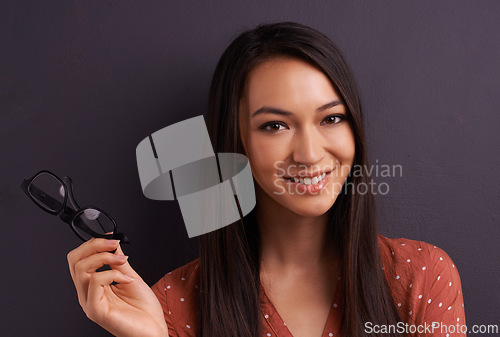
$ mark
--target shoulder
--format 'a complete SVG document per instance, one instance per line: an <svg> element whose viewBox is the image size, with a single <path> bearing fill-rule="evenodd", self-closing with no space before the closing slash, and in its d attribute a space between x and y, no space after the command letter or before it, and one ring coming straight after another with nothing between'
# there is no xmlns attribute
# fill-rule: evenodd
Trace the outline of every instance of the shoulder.
<svg viewBox="0 0 500 337"><path fill-rule="evenodd" d="M426 275L438 273L445 274L455 274L452 270L456 270L456 266L448 254L442 249L435 245L422 241L413 240L405 238L388 238L378 234L378 241L382 262L384 269L395 270L400 270L409 273L422 275L421 278Z"/></svg>
<svg viewBox="0 0 500 337"><path fill-rule="evenodd" d="M452 310L456 306L460 306L454 316L463 309L463 302L460 278L456 265L447 253L442 249L435 245L421 241L404 238L389 238L379 235L378 241L382 263L385 275L394 300L403 317L413 318L420 317L429 317L431 313L439 312L443 314L448 310Z"/></svg>
<svg viewBox="0 0 500 337"><path fill-rule="evenodd" d="M405 297L406 293L415 291L419 292L424 292L427 287L427 283L430 282L430 274L433 274L433 267L437 261L433 250L436 250L435 246L422 241L418 241L405 238L388 238L378 234L378 241L382 265L386 279L394 297Z"/></svg>
<svg viewBox="0 0 500 337"><path fill-rule="evenodd" d="M382 259L395 261L399 261L405 257L409 258L413 257L420 261L423 259L428 259L432 257L437 253L444 253L443 250L432 244L421 241L414 240L406 238L389 238L379 234L378 237L378 243Z"/></svg>
<svg viewBox="0 0 500 337"><path fill-rule="evenodd" d="M198 258L168 273L155 284L152 289L161 304L168 327L170 336L194 336L196 319L196 294L198 290L198 280L199 258Z"/></svg>
<svg viewBox="0 0 500 337"><path fill-rule="evenodd" d="M184 291L186 291L186 295L193 292L189 290L198 288L197 283L198 276L197 272L199 267L199 257L183 266L180 267L168 273L155 284L152 288L173 294L178 293L180 294Z"/></svg>
<svg viewBox="0 0 500 337"><path fill-rule="evenodd" d="M197 276L197 272L199 265L200 259L198 258L172 271L167 273L164 277L165 281L170 281L173 283L179 283L185 285L196 281ZM181 281L188 281L186 282L179 282Z"/></svg>

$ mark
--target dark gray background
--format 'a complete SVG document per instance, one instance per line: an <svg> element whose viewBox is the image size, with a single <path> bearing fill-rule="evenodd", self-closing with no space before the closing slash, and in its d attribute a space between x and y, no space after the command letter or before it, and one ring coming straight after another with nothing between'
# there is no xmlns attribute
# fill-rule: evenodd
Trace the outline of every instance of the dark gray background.
<svg viewBox="0 0 500 337"><path fill-rule="evenodd" d="M430 242L444 249L454 261L461 275L468 324L499 324L499 179L499 143L500 69L500 1L272 1L76 1L60 0L56 1L14 1L2 4L0 12L0 113L1 169L0 192L1 214L0 254L2 258L0 330L1 336L107 336L103 330L87 318L79 306L66 264L66 254L81 243L65 224L38 209L20 191L19 182L42 168L73 177L78 202L95 205L108 211L133 241L125 250L133 267L151 285L166 273L196 257L196 239L188 239L177 203L147 200L142 194L136 166L135 147L145 137L164 126L204 113L210 78L219 57L229 42L243 30L263 22L290 20L309 25L327 34L343 51L357 78L366 115L371 163L403 166L403 177L379 178L390 185L390 193L379 197L381 233L390 237L403 237Z"/></svg>

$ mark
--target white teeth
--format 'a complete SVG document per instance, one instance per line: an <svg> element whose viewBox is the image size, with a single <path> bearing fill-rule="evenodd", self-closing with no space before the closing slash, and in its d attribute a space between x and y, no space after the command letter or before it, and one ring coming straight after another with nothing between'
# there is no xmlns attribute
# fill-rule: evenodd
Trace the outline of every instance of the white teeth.
<svg viewBox="0 0 500 337"><path fill-rule="evenodd" d="M299 179L295 177L291 179L293 179L297 184L297 182L306 185L316 184L320 181L326 176L326 173L324 173L320 175L312 178L312 179L307 177L305 178L301 178Z"/></svg>

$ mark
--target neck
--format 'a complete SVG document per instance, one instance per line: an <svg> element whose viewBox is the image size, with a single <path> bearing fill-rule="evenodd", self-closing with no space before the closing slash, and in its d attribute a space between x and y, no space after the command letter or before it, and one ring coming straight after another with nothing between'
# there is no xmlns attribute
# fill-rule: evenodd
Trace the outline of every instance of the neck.
<svg viewBox="0 0 500 337"><path fill-rule="evenodd" d="M329 213L314 217L306 217L299 215L280 205L266 195L262 195L257 200L263 200L257 203L257 220L261 241L261 273L279 273L299 275L306 275L311 272L332 264L333 259L335 259L334 247L329 234Z"/></svg>

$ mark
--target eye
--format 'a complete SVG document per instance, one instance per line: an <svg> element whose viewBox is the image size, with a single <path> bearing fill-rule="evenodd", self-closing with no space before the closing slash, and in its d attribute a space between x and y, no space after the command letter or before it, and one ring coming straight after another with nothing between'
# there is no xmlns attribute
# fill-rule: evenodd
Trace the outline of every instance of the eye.
<svg viewBox="0 0 500 337"><path fill-rule="evenodd" d="M332 125L337 124L345 120L345 115L341 114L336 114L338 115L332 115L328 116L323 120L327 123L326 124Z"/></svg>
<svg viewBox="0 0 500 337"><path fill-rule="evenodd" d="M260 129L269 132L273 133L274 132L280 131L280 126L286 127L287 126L280 122L272 121L274 122L270 122L266 123L259 128Z"/></svg>

